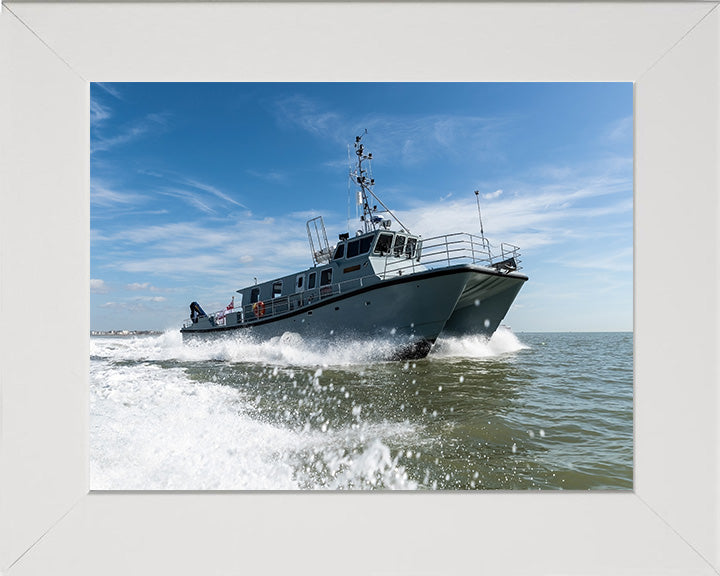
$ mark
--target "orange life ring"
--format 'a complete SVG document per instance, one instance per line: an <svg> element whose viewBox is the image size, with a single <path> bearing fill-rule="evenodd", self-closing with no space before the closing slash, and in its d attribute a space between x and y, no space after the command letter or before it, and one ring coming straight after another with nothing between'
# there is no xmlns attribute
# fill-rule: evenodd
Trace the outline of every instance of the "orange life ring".
<svg viewBox="0 0 720 576"><path fill-rule="evenodd" d="M265 312L265 306L263 302L261 301L257 301L259 302L254 303L252 307L253 312L257 318L260 318L264 316Z"/></svg>

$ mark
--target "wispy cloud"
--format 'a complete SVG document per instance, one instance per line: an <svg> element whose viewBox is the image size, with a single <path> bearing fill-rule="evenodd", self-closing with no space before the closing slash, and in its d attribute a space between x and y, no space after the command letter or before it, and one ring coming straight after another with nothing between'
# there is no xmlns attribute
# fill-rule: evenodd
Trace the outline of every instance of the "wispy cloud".
<svg viewBox="0 0 720 576"><path fill-rule="evenodd" d="M105 120L111 117L111 109L107 106L102 105L101 103L94 99L90 103L90 117L92 125L96 125Z"/></svg>
<svg viewBox="0 0 720 576"><path fill-rule="evenodd" d="M447 158L467 158L468 153L477 157L500 158L497 143L506 128L517 120L514 116L508 115L489 117L447 113L441 114L391 116L384 114L367 115L359 120L330 109L321 102L304 96L292 95L277 101L275 107L278 124L300 128L313 135L336 142L344 149L348 141L348 134L360 134L366 129L373 134L373 149L375 156L383 163L401 162L407 165L419 163L439 154ZM332 161L332 165L346 165L348 161L338 158Z"/></svg>
<svg viewBox="0 0 720 576"><path fill-rule="evenodd" d="M267 181L277 183L282 183L288 181L288 175L284 173L278 171L272 170L260 171L250 169L252 170L247 170L247 174L256 178Z"/></svg>
<svg viewBox="0 0 720 576"><path fill-rule="evenodd" d="M126 290L133 291L143 291L158 292L162 290L152 285L148 282L140 283L137 282L126 285Z"/></svg>
<svg viewBox="0 0 720 576"><path fill-rule="evenodd" d="M622 141L629 141L633 131L633 117L631 114L630 116L624 117L612 123L608 128L607 135L607 139L614 143Z"/></svg>
<svg viewBox="0 0 720 576"><path fill-rule="evenodd" d="M339 113L325 109L316 101L301 95L295 94L276 101L275 108L280 122L298 126L304 130L319 136L325 137L336 134L338 126L344 121Z"/></svg>
<svg viewBox="0 0 720 576"><path fill-rule="evenodd" d="M562 259L548 260L549 264L577 269L599 270L605 272L632 272L633 268L633 251L632 247L624 247L606 251L601 254L595 254L593 258L588 258L587 253L579 250L566 253ZM630 279L631 275L626 278Z"/></svg>
<svg viewBox="0 0 720 576"><path fill-rule="evenodd" d="M137 205L147 201L147 196L136 192L117 190L106 182L95 177L91 183L91 204L100 207L108 207L120 205Z"/></svg>
<svg viewBox="0 0 720 576"><path fill-rule="evenodd" d="M210 194L223 201L237 206L245 208L245 206L220 190L216 187L187 177L183 182L187 185Z"/></svg>
<svg viewBox="0 0 720 576"><path fill-rule="evenodd" d="M271 277L311 265L304 224L305 220L296 216L281 216L275 219L245 218L238 222L222 223L183 222L124 229L105 236L99 241L109 246L122 246L123 250L105 264L108 269L143 275L166 275L177 279L222 278L238 281L243 278L248 282L254 277ZM144 289L146 282L132 284L133 288Z"/></svg>
<svg viewBox="0 0 720 576"><path fill-rule="evenodd" d="M550 183L540 186L519 185L510 189L510 194L497 194L501 190L482 196L486 200L480 205L485 231L491 238L520 245L525 249L562 243L573 237L577 239L589 235L604 236L610 232L598 227L609 222L600 216L631 214L633 209L631 180L618 178L589 177L564 184ZM398 217L411 228L413 232L428 237L455 231L478 232L479 222L474 199L471 194L455 195L452 200L440 199L436 201L415 202L411 208L397 210Z"/></svg>
<svg viewBox="0 0 720 576"><path fill-rule="evenodd" d="M180 199L181 200L200 211L206 214L211 214L215 213L215 209L213 208L196 193L187 190L166 188L157 191L159 194Z"/></svg>
<svg viewBox="0 0 720 576"><path fill-rule="evenodd" d="M144 312L152 309L154 304L162 303L167 301L167 299L158 295L157 297L135 298L130 300L112 301L104 302L99 308L129 312Z"/></svg>
<svg viewBox="0 0 720 576"><path fill-rule="evenodd" d="M111 149L134 141L146 135L159 131L163 131L167 129L169 114L165 113L151 113L138 120L125 125L109 136L105 135L97 126L93 133L93 138L91 144L91 153L110 150Z"/></svg>
<svg viewBox="0 0 720 576"><path fill-rule="evenodd" d="M230 206L235 206L240 208L247 209L245 205L238 201L229 193L213 185L188 176L176 173L163 173L158 171L144 170L143 174L156 178L161 181L162 185L150 187L153 192L163 195L177 198L206 214L213 214L224 211ZM170 186L165 183L173 184Z"/></svg>
<svg viewBox="0 0 720 576"><path fill-rule="evenodd" d="M117 87L111 84L98 82L93 84L112 96L117 99L122 99L121 93Z"/></svg>
<svg viewBox="0 0 720 576"><path fill-rule="evenodd" d="M153 176L176 185L147 185L143 192L138 192L133 189L122 189L115 185L112 180L95 176L91 183L91 204L97 208L111 209L106 216L113 217L119 212L131 212L138 215L142 214L159 216L171 212L166 208L153 210L150 205L153 201L153 197L158 195L177 199L206 215L214 215L224 213L230 207L246 208L243 204L218 188L191 178L182 177L178 175L166 176L156 172ZM93 218L102 218L104 213L100 214L96 212Z"/></svg>
<svg viewBox="0 0 720 576"><path fill-rule="evenodd" d="M92 294L104 294L109 293L110 289L102 279L90 279L90 290Z"/></svg>

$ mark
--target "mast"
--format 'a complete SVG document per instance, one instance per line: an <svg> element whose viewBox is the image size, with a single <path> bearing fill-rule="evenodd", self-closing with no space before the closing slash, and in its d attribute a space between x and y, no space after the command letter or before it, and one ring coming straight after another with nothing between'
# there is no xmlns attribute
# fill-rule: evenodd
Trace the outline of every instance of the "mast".
<svg viewBox="0 0 720 576"><path fill-rule="evenodd" d="M373 191L375 180L371 177L370 166L370 162L372 159L372 153L366 153L363 145L361 142L363 136L367 133L367 128L363 135L357 136L354 145L357 158L357 162L354 168L350 173L350 177L359 186L358 195L358 204L362 204L363 210L361 218L365 234L379 228L383 222L383 218L377 214L377 205L371 203L371 198L382 206L387 213L395 220L406 233L411 233L376 195ZM364 161L369 165L366 169L363 165Z"/></svg>
<svg viewBox="0 0 720 576"><path fill-rule="evenodd" d="M476 198L477 204L478 214L480 225L481 240L483 246L489 248L489 244L484 235L484 232L482 219L479 198L479 190L474 191Z"/></svg>

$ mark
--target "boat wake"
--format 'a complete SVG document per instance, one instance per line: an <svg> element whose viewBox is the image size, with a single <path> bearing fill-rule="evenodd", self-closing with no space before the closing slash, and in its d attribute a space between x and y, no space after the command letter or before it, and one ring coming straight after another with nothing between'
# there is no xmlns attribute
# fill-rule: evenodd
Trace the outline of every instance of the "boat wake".
<svg viewBox="0 0 720 576"><path fill-rule="evenodd" d="M305 339L295 333L286 332L282 336L263 341L254 339L246 334L236 334L184 341L178 331L169 331L157 336L118 338L92 338L90 345L91 357L116 361L142 361L159 362L168 361L191 362L214 361L233 363L246 363L287 366L342 366L363 365L380 360L392 360L396 344L390 341L374 340L342 340L334 341ZM438 339L427 360L456 357L481 359L497 357L527 348L509 328L500 327L490 339L482 336L472 336Z"/></svg>
<svg viewBox="0 0 720 576"><path fill-rule="evenodd" d="M419 468L420 447L433 442L426 430L425 411L410 418L412 402L432 402L418 399L417 392L429 393L417 379L424 369L418 364L375 361L384 343L362 341L333 344L307 341L292 333L262 343L243 337L201 339L184 343L175 331L155 336L91 337L90 390L90 419L91 487L95 490L162 490L413 489L431 486L438 480ZM456 356L481 358L500 355L522 346L508 330L488 342L470 339L445 342L422 363ZM432 403L426 417L435 418ZM395 397L402 388L402 401Z"/></svg>
<svg viewBox="0 0 720 576"><path fill-rule="evenodd" d="M438 339L431 354L431 358L462 358L481 359L501 357L506 354L520 351L528 348L509 328L500 326L491 338L480 336L471 336L444 338Z"/></svg>
<svg viewBox="0 0 720 576"><path fill-rule="evenodd" d="M181 355L171 339L166 335L155 338L111 342L107 349L95 342L90 372L90 439L91 487L95 490L280 490L303 489L416 489L419 483L407 476L397 445L412 444L420 426L409 422L376 421L365 417L364 406L348 393L333 389L332 378L326 382L322 369L279 370L261 366L230 365L232 374L224 374L212 360L227 353L218 354L218 350L193 351L194 358L206 358L197 364L170 362L168 357ZM97 355L112 352L113 360Z"/></svg>

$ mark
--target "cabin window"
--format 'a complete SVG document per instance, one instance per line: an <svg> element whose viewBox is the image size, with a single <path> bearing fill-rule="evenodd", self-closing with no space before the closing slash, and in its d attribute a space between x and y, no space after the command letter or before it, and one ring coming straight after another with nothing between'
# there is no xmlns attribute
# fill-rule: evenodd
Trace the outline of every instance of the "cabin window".
<svg viewBox="0 0 720 576"><path fill-rule="evenodd" d="M308 287L308 289L312 289L315 288L316 284L316 274L317 273L313 272L309 274Z"/></svg>
<svg viewBox="0 0 720 576"><path fill-rule="evenodd" d="M359 240L355 240L348 242L347 257L348 258L354 257L358 255L359 251Z"/></svg>
<svg viewBox="0 0 720 576"><path fill-rule="evenodd" d="M277 281L273 283L272 288L272 298L276 298L282 295L282 281Z"/></svg>
<svg viewBox="0 0 720 576"><path fill-rule="evenodd" d="M304 276L298 276L297 279L297 287L298 289L302 289L304 280Z"/></svg>
<svg viewBox="0 0 720 576"><path fill-rule="evenodd" d="M320 285L325 286L331 284L332 280L332 268L328 268L321 271Z"/></svg>
<svg viewBox="0 0 720 576"><path fill-rule="evenodd" d="M345 243L341 243L337 246L333 259L338 259L343 257L344 255Z"/></svg>
<svg viewBox="0 0 720 576"><path fill-rule="evenodd" d="M372 235L366 236L360 239L359 250L359 254L364 254L368 252L372 243L373 239Z"/></svg>
<svg viewBox="0 0 720 576"><path fill-rule="evenodd" d="M388 233L381 233L378 237L374 252L381 255L385 255L389 253L392 243L393 235Z"/></svg>
<svg viewBox="0 0 720 576"><path fill-rule="evenodd" d="M406 243L405 250L405 254L408 259L412 259L414 256L417 240L414 238L408 238Z"/></svg>
<svg viewBox="0 0 720 576"><path fill-rule="evenodd" d="M251 291L250 300L250 304L255 303L259 301L260 288L253 288Z"/></svg>
<svg viewBox="0 0 720 576"><path fill-rule="evenodd" d="M394 245L393 252L395 256L400 256L403 254L405 243L406 237L402 235L397 235L395 241Z"/></svg>

